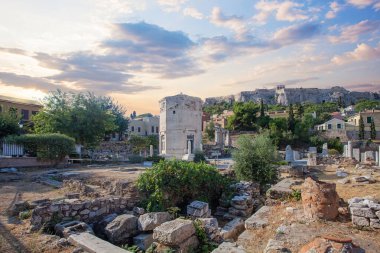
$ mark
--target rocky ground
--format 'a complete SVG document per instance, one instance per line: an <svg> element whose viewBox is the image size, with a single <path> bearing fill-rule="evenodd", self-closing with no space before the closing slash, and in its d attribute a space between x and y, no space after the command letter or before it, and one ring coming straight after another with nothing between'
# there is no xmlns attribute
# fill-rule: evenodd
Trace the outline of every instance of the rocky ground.
<svg viewBox="0 0 380 253"><path fill-rule="evenodd" d="M14 203L20 201L26 201L30 202L42 199L61 199L71 190L66 187L58 189L51 186L40 183L40 178L45 175L48 171L55 172L55 169L25 169L17 171L19 173L0 173L0 252L8 253L19 252L44 252L48 253L59 252L71 252L76 248L68 245L59 245L58 241L59 237L42 233L42 231L33 232L29 232L30 225L29 219L23 220L10 216L9 211ZM107 195L106 190L100 188L99 185L94 185L100 181L105 181L126 180L131 182L135 181L144 168L133 166L114 166L110 167L98 166L83 166L72 169L61 169L57 175L50 178L62 181L63 178L59 178L62 172L67 172L67 179L78 179L86 182L89 188L94 188L96 192ZM91 194L86 198L91 199Z"/></svg>
<svg viewBox="0 0 380 253"><path fill-rule="evenodd" d="M380 229L366 228L359 228L352 224L347 206L348 200L354 197L362 197L380 199L380 168L368 165L357 165L351 161L338 160L317 166L309 170L309 174L323 181L336 184L336 191L341 199L339 217L335 221L311 220L305 214L301 201L296 198L284 198L265 204L270 207L263 213L265 222L253 225L253 229L246 230L239 236L232 236L240 248L244 248L245 252L299 252L304 245L316 238L332 237L352 239L352 243L359 246L367 252L380 252ZM121 191L116 187L115 189L113 182L120 181L133 183L144 168L132 166L110 167L83 166L74 169L57 171L53 170L39 169L20 170L22 173L0 173L0 252L76 252L75 247L59 241L59 237L41 232L43 231L30 232L30 218L23 220L10 216L9 212L14 203L25 200L30 202L43 199L61 199L69 193L79 192L82 200L89 200L108 195L115 195ZM60 186L62 188L55 188L50 185L45 185L47 177L54 181L70 180ZM299 183L291 187L294 189L300 189L303 179L298 178ZM240 229L240 233L243 229L243 221L238 221ZM286 173L282 173L283 177L290 176ZM220 252L232 252L228 249ZM238 199L239 203L243 200Z"/></svg>

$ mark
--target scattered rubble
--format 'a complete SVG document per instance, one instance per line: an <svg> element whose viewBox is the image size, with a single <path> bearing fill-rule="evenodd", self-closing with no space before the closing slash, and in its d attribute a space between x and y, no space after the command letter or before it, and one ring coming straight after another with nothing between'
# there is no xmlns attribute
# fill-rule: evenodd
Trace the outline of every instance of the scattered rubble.
<svg viewBox="0 0 380 253"><path fill-rule="evenodd" d="M349 203L349 209L351 214L352 224L359 227L369 227L377 229L380 229L380 201L375 200L366 198L353 198L348 201Z"/></svg>
<svg viewBox="0 0 380 253"><path fill-rule="evenodd" d="M299 252L299 253L303 253L326 252L348 253L352 253L357 252L357 253L362 252L364 253L365 251L359 248L359 247L352 243L352 239L344 237L345 236L339 235L324 235L324 236L316 238L307 244L303 246Z"/></svg>

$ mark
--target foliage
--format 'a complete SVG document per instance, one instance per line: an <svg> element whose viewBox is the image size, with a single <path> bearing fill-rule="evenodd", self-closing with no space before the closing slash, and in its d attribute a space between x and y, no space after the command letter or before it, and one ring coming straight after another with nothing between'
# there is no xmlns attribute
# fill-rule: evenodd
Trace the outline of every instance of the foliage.
<svg viewBox="0 0 380 253"><path fill-rule="evenodd" d="M196 235L199 241L199 243L198 250L195 252L204 253L209 253L211 252L218 247L218 244L211 242L208 238L205 230L203 226L202 228L201 222L199 220L195 220L193 223L196 231Z"/></svg>
<svg viewBox="0 0 380 253"><path fill-rule="evenodd" d="M121 248L130 252L137 253L141 253L143 252L138 246L134 245L130 246L127 244L123 245L122 244Z"/></svg>
<svg viewBox="0 0 380 253"><path fill-rule="evenodd" d="M4 112L0 113L0 139L6 136L10 135L14 135L19 134L20 130L19 121L20 121L20 117L18 117L16 113L11 113Z"/></svg>
<svg viewBox="0 0 380 253"><path fill-rule="evenodd" d="M372 140L375 140L376 138L376 130L374 120L371 121L370 132L370 136Z"/></svg>
<svg viewBox="0 0 380 253"><path fill-rule="evenodd" d="M213 105L204 106L203 111L211 115L213 115L217 114L218 115L222 114L224 110L231 110L234 104L225 102L221 102Z"/></svg>
<svg viewBox="0 0 380 253"><path fill-rule="evenodd" d="M296 201L300 201L301 199L301 190L299 189L293 189L291 194L290 197L292 199Z"/></svg>
<svg viewBox="0 0 380 253"><path fill-rule="evenodd" d="M147 161L152 161L153 163L157 163L161 161L161 160L165 160L165 158L161 156L155 155L151 157L146 157L145 161L146 160Z"/></svg>
<svg viewBox="0 0 380 253"><path fill-rule="evenodd" d="M378 100L360 100L360 101L356 103L355 107L355 111L359 112L361 111L375 109L380 109L380 101Z"/></svg>
<svg viewBox="0 0 380 253"><path fill-rule="evenodd" d="M339 96L337 103L338 107L340 108L344 108L345 107L345 103L342 96Z"/></svg>
<svg viewBox="0 0 380 253"><path fill-rule="evenodd" d="M22 144L27 152L28 153L35 156L40 159L54 161L59 161L63 159L67 155L73 152L75 143L74 139L62 134L25 134L27 135L15 136L9 136L5 141L12 143Z"/></svg>
<svg viewBox="0 0 380 253"><path fill-rule="evenodd" d="M138 154L143 151L147 149L149 146L149 141L147 137L145 137L137 135L131 135L128 140L128 144L132 147L132 150L134 154Z"/></svg>
<svg viewBox="0 0 380 253"><path fill-rule="evenodd" d="M359 132L358 134L359 140L364 140L365 130L364 121L362 116L360 114L359 123Z"/></svg>
<svg viewBox="0 0 380 253"><path fill-rule="evenodd" d="M293 106L291 103L289 106L289 111L288 120L287 125L288 123L288 130L292 132L293 134L294 132L296 123L294 115Z"/></svg>
<svg viewBox="0 0 380 253"><path fill-rule="evenodd" d="M169 207L184 205L193 200L202 200L207 202L212 206L216 205L223 189L227 187L229 180L223 176L213 167L204 163L197 163L174 160L165 160L153 165L152 169L148 170L139 176L137 185L141 192L147 197L145 205L147 211L160 211L165 210Z"/></svg>
<svg viewBox="0 0 380 253"><path fill-rule="evenodd" d="M179 212L182 210L178 207L169 207L168 209L167 207L167 212L174 217L174 219L178 218L179 216Z"/></svg>
<svg viewBox="0 0 380 253"><path fill-rule="evenodd" d="M207 125L205 131L206 136L209 141L213 141L215 138L215 125L213 121L212 121L208 124Z"/></svg>
<svg viewBox="0 0 380 253"><path fill-rule="evenodd" d="M194 158L194 162L197 163L201 162L205 162L206 160L205 156L203 152L199 150L195 150L194 155L195 155Z"/></svg>
<svg viewBox="0 0 380 253"><path fill-rule="evenodd" d="M144 161L144 157L137 155L132 155L128 157L129 161L129 162L134 163L142 163Z"/></svg>
<svg viewBox="0 0 380 253"><path fill-rule="evenodd" d="M23 211L19 213L19 218L20 220L24 220L30 218L32 214L32 210L25 210L27 211Z"/></svg>
<svg viewBox="0 0 380 253"><path fill-rule="evenodd" d="M285 106L278 104L274 104L276 105L268 105L267 107L268 111L285 111L287 109L286 106Z"/></svg>
<svg viewBox="0 0 380 253"><path fill-rule="evenodd" d="M100 97L96 96L92 93L68 93L58 90L49 94L44 100L44 108L32 118L34 125L34 129L35 133L62 133L74 138L76 142L81 144L88 148L92 148L98 145L100 141L104 138L105 134L115 131L121 131L127 127L126 120L123 115L124 111L121 107L117 105L108 97Z"/></svg>
<svg viewBox="0 0 380 253"><path fill-rule="evenodd" d="M328 153L330 156L340 155L341 154L338 150L334 149L330 149L329 148Z"/></svg>
<svg viewBox="0 0 380 253"><path fill-rule="evenodd" d="M344 146L341 142L340 139L336 138L332 138L334 139L329 139L327 140L328 148L330 149L334 149L338 151L339 153L343 153L343 150Z"/></svg>
<svg viewBox="0 0 380 253"><path fill-rule="evenodd" d="M233 159L235 162L234 168L237 176L239 179L258 182L262 185L273 182L277 176L276 170L272 163L276 160L276 149L272 142L267 133L264 133L259 135L254 138L246 135L240 136L237 143L239 148L233 152Z"/></svg>
<svg viewBox="0 0 380 253"><path fill-rule="evenodd" d="M302 118L304 114L304 108L302 104L300 103L298 103L297 106L297 118L302 119Z"/></svg>
<svg viewBox="0 0 380 253"><path fill-rule="evenodd" d="M131 119L135 119L137 116L136 111L133 111L130 115L130 117Z"/></svg>
<svg viewBox="0 0 380 253"><path fill-rule="evenodd" d="M323 113L330 113L334 112L339 111L339 108L336 102L327 102L319 104L315 103L305 103L304 105L304 109L305 113L309 113L316 112L318 116L319 115Z"/></svg>
<svg viewBox="0 0 380 253"><path fill-rule="evenodd" d="M233 109L234 114L230 117L228 119L228 128L232 130L245 131L252 131L257 129L256 124L256 115L259 109L258 105L250 101L251 102L242 103L244 102L239 102L234 104Z"/></svg>

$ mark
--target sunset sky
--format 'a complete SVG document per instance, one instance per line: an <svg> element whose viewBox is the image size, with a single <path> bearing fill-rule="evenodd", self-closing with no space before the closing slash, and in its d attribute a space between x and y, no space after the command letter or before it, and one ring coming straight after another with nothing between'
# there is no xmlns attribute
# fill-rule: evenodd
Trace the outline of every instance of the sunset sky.
<svg viewBox="0 0 380 253"><path fill-rule="evenodd" d="M40 100L48 91L58 89L70 91L92 91L100 95L111 95L130 112L136 110L138 114L148 112L159 113L158 99L181 92L201 98L233 94L258 88L271 88L278 84L284 84L288 87L316 87L321 88L339 85L351 90L380 91L380 0L302 1L195 0L59 0L0 0L0 95Z"/></svg>

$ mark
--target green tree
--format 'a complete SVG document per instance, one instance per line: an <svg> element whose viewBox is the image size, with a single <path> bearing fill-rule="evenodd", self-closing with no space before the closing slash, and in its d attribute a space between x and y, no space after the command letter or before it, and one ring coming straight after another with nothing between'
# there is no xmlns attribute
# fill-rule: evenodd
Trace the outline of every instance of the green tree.
<svg viewBox="0 0 380 253"><path fill-rule="evenodd" d="M213 121L210 121L209 125L208 123L205 130L206 136L209 141L213 141L215 138L215 125Z"/></svg>
<svg viewBox="0 0 380 253"><path fill-rule="evenodd" d="M360 140L364 140L365 133L365 129L363 117L360 114L359 123L359 133L358 135Z"/></svg>
<svg viewBox="0 0 380 253"><path fill-rule="evenodd" d="M380 109L380 101L376 100L360 100L360 101L356 103L355 108L356 111L358 112L366 110L376 109Z"/></svg>
<svg viewBox="0 0 380 253"><path fill-rule="evenodd" d="M272 163L276 160L276 149L272 142L267 133L265 133L257 136L253 137L247 135L243 135L239 138L237 143L238 149L233 152L233 159L235 162L234 169L238 178L242 180L246 180L259 182L261 186L272 182L277 178L277 173L275 168Z"/></svg>
<svg viewBox="0 0 380 253"><path fill-rule="evenodd" d="M337 104L339 108L344 108L345 107L345 103L342 96L341 95L338 99Z"/></svg>
<svg viewBox="0 0 380 253"><path fill-rule="evenodd" d="M295 119L294 115L293 106L291 103L289 106L288 124L288 130L292 132L293 133L294 133L295 127Z"/></svg>
<svg viewBox="0 0 380 253"><path fill-rule="evenodd" d="M373 119L371 122L371 130L370 135L372 140L375 140L376 138L376 132L375 123Z"/></svg>
<svg viewBox="0 0 380 253"><path fill-rule="evenodd" d="M304 114L304 108L302 104L300 103L298 103L297 106L297 118L302 119L302 118Z"/></svg>
<svg viewBox="0 0 380 253"><path fill-rule="evenodd" d="M263 99L261 99L260 102L260 118L261 118L265 117L265 109Z"/></svg>
<svg viewBox="0 0 380 253"><path fill-rule="evenodd" d="M146 150L149 146L149 139L146 137L141 136L137 135L131 135L128 140L128 142L132 148L133 153L138 154L141 152Z"/></svg>
<svg viewBox="0 0 380 253"><path fill-rule="evenodd" d="M81 144L88 148L92 148L98 145L101 140L104 139L106 133L118 130L116 122L117 117L107 103L105 97L98 97L91 93L68 93L59 90L50 93L44 100L44 106L42 110L32 118L34 125L34 131L37 133L61 133L69 136L75 139L76 143Z"/></svg>
<svg viewBox="0 0 380 253"><path fill-rule="evenodd" d="M3 112L1 113L0 114L0 139L1 139L6 136L10 135L14 135L19 134L20 130L20 128L19 124L20 118L16 115L18 114L12 113Z"/></svg>
<svg viewBox="0 0 380 253"><path fill-rule="evenodd" d="M256 115L259 109L257 105L251 101L250 102L242 103L244 102L239 102L234 104L233 109L234 114L230 117L228 119L228 128L232 130L245 131L250 131L255 130L257 129L256 122Z"/></svg>

